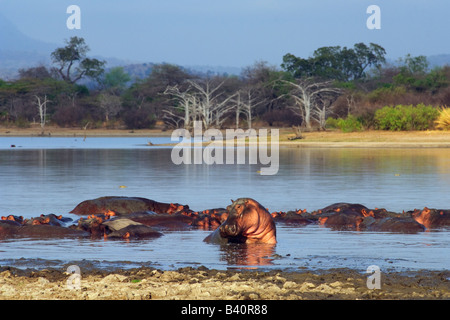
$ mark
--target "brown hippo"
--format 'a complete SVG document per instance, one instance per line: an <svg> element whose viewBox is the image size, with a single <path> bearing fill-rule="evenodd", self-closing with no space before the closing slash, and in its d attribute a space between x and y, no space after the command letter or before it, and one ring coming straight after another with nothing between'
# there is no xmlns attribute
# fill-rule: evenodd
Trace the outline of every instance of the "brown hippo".
<svg viewBox="0 0 450 320"><path fill-rule="evenodd" d="M227 210L223 208L217 208L213 209L204 210L201 212L195 212L194 218L192 224L194 226L200 229L207 230L214 230L218 228L222 223L226 221L228 214Z"/></svg>
<svg viewBox="0 0 450 320"><path fill-rule="evenodd" d="M297 226L302 226L314 223L318 220L317 216L313 215L309 213L305 210L299 210L284 212L272 212L271 214L274 219L275 223L283 223L288 225Z"/></svg>
<svg viewBox="0 0 450 320"><path fill-rule="evenodd" d="M450 226L450 210L432 209L426 207L422 210L414 210L411 214L412 218L414 219L419 223L425 226L425 228L430 229L448 226Z"/></svg>
<svg viewBox="0 0 450 320"><path fill-rule="evenodd" d="M138 225L130 225L121 229L114 231L104 237L110 239L142 239L157 238L163 235L161 233L148 226L142 224Z"/></svg>
<svg viewBox="0 0 450 320"><path fill-rule="evenodd" d="M78 230L70 228L45 224L35 224L23 225L15 221L7 220L0 220L0 238L20 237L25 238L32 238L75 237L85 237L90 234L82 230Z"/></svg>
<svg viewBox="0 0 450 320"><path fill-rule="evenodd" d="M38 217L33 218L24 220L23 224L28 225L42 225L46 224L54 226L64 226L66 222L72 221L72 219L70 218L65 218L61 216L63 215L56 216L55 214L43 215L43 214Z"/></svg>
<svg viewBox="0 0 450 320"><path fill-rule="evenodd" d="M91 236L92 238L101 237L104 235L104 229L102 226L103 221L105 216L103 215L91 215L86 218L80 218L78 221L76 226L74 226L74 229L80 230L88 232Z"/></svg>
<svg viewBox="0 0 450 320"><path fill-rule="evenodd" d="M364 213L370 210L366 207L360 204L342 203L336 203L322 209L317 212L319 224L338 230L357 229L359 225L364 219Z"/></svg>
<svg viewBox="0 0 450 320"><path fill-rule="evenodd" d="M1 220L0 221L0 239L8 238L16 234L21 225L22 224L12 219L3 219Z"/></svg>
<svg viewBox="0 0 450 320"><path fill-rule="evenodd" d="M128 215L125 217L136 222L138 222L147 226L151 226L158 229L167 230L177 231L191 229L191 224L194 218L177 212L178 213L171 214L165 213L157 214L153 212L147 212L135 212Z"/></svg>
<svg viewBox="0 0 450 320"><path fill-rule="evenodd" d="M124 215L136 212L152 211L156 213L173 213L185 210L185 211L189 210L189 206L171 203L163 203L148 199L139 197L130 197L108 196L80 202L70 213L81 215L102 214L112 211L115 215Z"/></svg>
<svg viewBox="0 0 450 320"><path fill-rule="evenodd" d="M86 237L90 235L86 232L81 230L77 230L72 228L58 226L54 226L46 224L42 225L25 225L19 228L16 236L21 237L44 238L73 238Z"/></svg>
<svg viewBox="0 0 450 320"><path fill-rule="evenodd" d="M19 223L23 223L24 218L23 217L23 216L8 215L7 217L3 216L2 215L1 220L6 220L15 221Z"/></svg>
<svg viewBox="0 0 450 320"><path fill-rule="evenodd" d="M228 217L214 232L203 240L207 242L224 243L230 242L245 243L257 243L274 244L277 242L276 237L276 228L272 217L266 209L255 200L248 198L241 198L234 201L232 199L232 205L227 207Z"/></svg>
<svg viewBox="0 0 450 320"><path fill-rule="evenodd" d="M112 239L118 239L116 238L125 239L133 239L154 238L162 236L161 232L156 231L152 228L143 224L129 219L123 218L117 219L111 219L102 223L105 233L105 238Z"/></svg>
<svg viewBox="0 0 450 320"><path fill-rule="evenodd" d="M402 233L415 233L424 231L425 227L410 217L388 217L377 219L369 216L365 218L359 226L360 230L371 231L391 232Z"/></svg>

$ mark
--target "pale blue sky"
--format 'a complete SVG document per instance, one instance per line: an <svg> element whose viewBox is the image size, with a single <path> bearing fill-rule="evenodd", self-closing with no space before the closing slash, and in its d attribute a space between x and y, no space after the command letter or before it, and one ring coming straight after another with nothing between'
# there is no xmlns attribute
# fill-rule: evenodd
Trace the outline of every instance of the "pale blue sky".
<svg viewBox="0 0 450 320"><path fill-rule="evenodd" d="M450 53L449 28L450 1L444 0L243 0L104 0L0 0L0 12L10 20L25 34L36 39L61 45L63 40L75 35L84 37L91 49L91 54L143 62L169 62L184 65L217 65L243 67L260 60L279 66L285 53L289 53L306 58L318 47L335 45L350 46L358 42L373 42L385 47L390 58L395 59L409 53L413 55ZM68 30L66 26L67 15L66 10L71 3L81 7L81 30ZM381 30L368 30L366 26L367 15L366 10L371 3L381 7Z"/></svg>

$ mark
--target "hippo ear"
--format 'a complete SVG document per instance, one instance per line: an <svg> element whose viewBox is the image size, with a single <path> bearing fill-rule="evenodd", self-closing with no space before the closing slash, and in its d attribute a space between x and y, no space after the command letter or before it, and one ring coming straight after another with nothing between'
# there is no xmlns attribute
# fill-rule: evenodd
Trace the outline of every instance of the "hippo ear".
<svg viewBox="0 0 450 320"><path fill-rule="evenodd" d="M234 200L230 199L233 204L234 202Z"/></svg>

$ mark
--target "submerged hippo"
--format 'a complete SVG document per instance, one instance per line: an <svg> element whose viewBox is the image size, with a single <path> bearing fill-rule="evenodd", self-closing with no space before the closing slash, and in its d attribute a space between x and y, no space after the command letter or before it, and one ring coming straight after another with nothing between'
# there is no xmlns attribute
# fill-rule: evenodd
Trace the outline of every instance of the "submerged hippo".
<svg viewBox="0 0 450 320"><path fill-rule="evenodd" d="M90 234L82 230L78 230L70 228L59 226L55 226L48 224L21 224L15 221L6 220L6 221L0 220L0 238L21 237L41 238L66 237L86 237Z"/></svg>
<svg viewBox="0 0 450 320"><path fill-rule="evenodd" d="M276 228L272 217L266 209L255 200L248 198L241 198L234 201L232 199L232 205L227 207L228 217L214 232L203 240L207 242L222 243L232 242L241 243L257 243L276 244Z"/></svg>
<svg viewBox="0 0 450 320"><path fill-rule="evenodd" d="M70 218L65 218L61 216L63 215L56 216L55 214L51 214L45 215L43 214L38 217L30 218L32 219L27 219L23 221L23 224L28 225L46 225L59 226L63 226L68 222L73 220Z"/></svg>
<svg viewBox="0 0 450 320"><path fill-rule="evenodd" d="M342 230L353 229L357 228L364 218L364 213L368 211L368 208L360 204L344 203L336 203L319 210L317 213L319 224L329 227L336 230Z"/></svg>
<svg viewBox="0 0 450 320"><path fill-rule="evenodd" d="M156 231L152 228L141 223L129 219L123 218L118 219L113 219L103 222L102 225L104 228L105 234L104 232L105 237L113 239L115 238L126 239L133 239L154 238L162 236L161 232Z"/></svg>
<svg viewBox="0 0 450 320"><path fill-rule="evenodd" d="M365 218L359 226L360 230L371 231L391 232L402 233L415 233L425 231L425 227L410 217L387 217L379 219L374 218L370 216Z"/></svg>
<svg viewBox="0 0 450 320"><path fill-rule="evenodd" d="M86 200L78 204L70 213L81 215L103 214L111 211L118 215L124 215L136 212L152 211L156 213L167 213L171 214L177 212L185 210L189 210L189 206L171 203L163 203L148 199L139 197L106 196L90 200Z"/></svg>
<svg viewBox="0 0 450 320"><path fill-rule="evenodd" d="M414 210L411 214L412 218L414 219L419 223L423 225L428 229L438 228L448 226L450 226L450 210L430 209L426 207L422 210Z"/></svg>

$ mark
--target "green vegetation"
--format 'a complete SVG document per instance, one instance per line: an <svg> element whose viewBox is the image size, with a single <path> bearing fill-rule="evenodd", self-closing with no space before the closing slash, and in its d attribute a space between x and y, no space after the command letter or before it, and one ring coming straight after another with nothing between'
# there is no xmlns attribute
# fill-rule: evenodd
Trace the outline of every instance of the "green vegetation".
<svg viewBox="0 0 450 320"><path fill-rule="evenodd" d="M442 108L439 113L439 115L435 122L436 128L446 130L450 130L450 108Z"/></svg>
<svg viewBox="0 0 450 320"><path fill-rule="evenodd" d="M435 120L438 118L439 110L432 106L427 106L420 104L416 106L410 105L398 105L394 107L386 106L376 111L375 116L376 129L396 131L409 130L427 130L433 128Z"/></svg>
<svg viewBox="0 0 450 320"><path fill-rule="evenodd" d="M327 119L326 124L327 128L330 128L339 129L344 132L350 132L361 131L363 128L361 121L354 116L350 114L344 119L340 118L339 119L331 118L331 117Z"/></svg>
<svg viewBox="0 0 450 320"><path fill-rule="evenodd" d="M56 48L51 55L53 63L52 67L38 66L20 70L17 79L8 81L0 80L0 124L27 127L34 123L40 124L42 128L48 123L63 127L116 128L143 129L158 125L162 128L189 127L193 120L201 120L207 127L249 127L253 125L276 126L303 126L302 130L329 129L339 129L345 132L358 131L369 128L383 130L409 130L448 129L450 125L448 108L440 110L441 106L450 105L450 66L430 69L425 56L412 57L408 54L394 65L387 63L385 59L386 52L380 45L357 43L351 48L336 46L318 48L311 57L298 57L289 53L283 56L281 68L260 61L244 69L240 75L198 74L172 64L161 64L151 65L151 72L135 78L128 73L125 67L106 68L105 62L88 57L89 49L83 38L71 37L62 48Z"/></svg>

